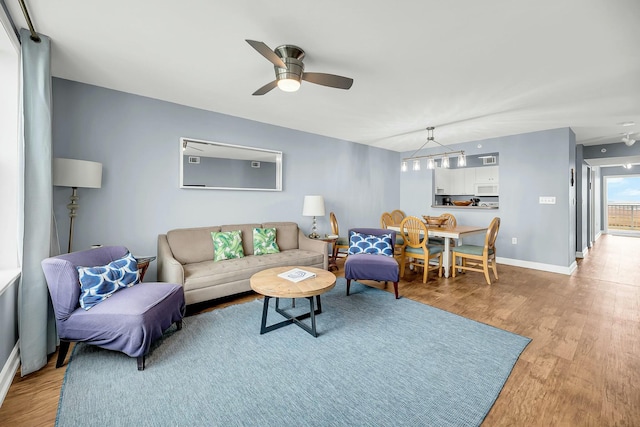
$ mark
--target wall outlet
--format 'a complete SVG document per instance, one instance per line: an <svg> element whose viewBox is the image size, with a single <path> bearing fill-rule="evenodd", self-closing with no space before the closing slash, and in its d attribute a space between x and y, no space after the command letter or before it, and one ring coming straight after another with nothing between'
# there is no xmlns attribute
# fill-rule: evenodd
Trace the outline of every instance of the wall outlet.
<svg viewBox="0 0 640 427"><path fill-rule="evenodd" d="M540 196L539 199L539 204L555 204L556 202L556 197L552 196Z"/></svg>
<svg viewBox="0 0 640 427"><path fill-rule="evenodd" d="M514 237L512 239L512 244L515 244L513 245L517 244L517 239L518 238Z"/></svg>

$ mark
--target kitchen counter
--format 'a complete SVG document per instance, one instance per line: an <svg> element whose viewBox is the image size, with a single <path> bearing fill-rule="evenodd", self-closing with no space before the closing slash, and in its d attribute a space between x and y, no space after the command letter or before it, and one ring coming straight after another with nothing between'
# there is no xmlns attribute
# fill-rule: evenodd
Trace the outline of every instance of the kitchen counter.
<svg viewBox="0 0 640 427"><path fill-rule="evenodd" d="M432 208L449 209L453 209L474 210L486 210L499 209L499 207L495 206L491 206L487 207L483 206L466 206L444 205L431 205Z"/></svg>

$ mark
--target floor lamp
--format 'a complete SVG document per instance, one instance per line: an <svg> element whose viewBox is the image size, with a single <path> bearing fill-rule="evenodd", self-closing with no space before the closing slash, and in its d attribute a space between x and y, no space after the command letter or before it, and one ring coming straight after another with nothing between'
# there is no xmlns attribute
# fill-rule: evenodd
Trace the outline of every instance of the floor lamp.
<svg viewBox="0 0 640 427"><path fill-rule="evenodd" d="M69 210L70 222L70 226L68 248L68 253L72 253L72 248L74 225L74 221L79 206L77 202L79 198L77 192L77 188L101 188L102 170L102 164L97 162L63 158L53 158L53 186L72 187L71 202L66 206Z"/></svg>
<svg viewBox="0 0 640 427"><path fill-rule="evenodd" d="M324 203L323 196L315 195L311 195L309 196L305 196L303 206L303 216L313 216L313 222L312 231L309 237L316 239L321 236L317 233L317 227L316 216L325 216L325 208Z"/></svg>

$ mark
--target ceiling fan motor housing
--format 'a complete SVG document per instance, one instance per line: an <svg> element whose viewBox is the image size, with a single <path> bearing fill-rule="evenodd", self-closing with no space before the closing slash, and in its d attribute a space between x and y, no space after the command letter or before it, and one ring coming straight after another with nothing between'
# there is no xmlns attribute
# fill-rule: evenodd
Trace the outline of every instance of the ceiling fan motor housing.
<svg viewBox="0 0 640 427"><path fill-rule="evenodd" d="M306 53L299 47L292 45L283 45L277 47L274 51L282 60L287 66L287 68L282 68L274 65L277 80L290 79L300 81L304 72L304 65L302 61Z"/></svg>

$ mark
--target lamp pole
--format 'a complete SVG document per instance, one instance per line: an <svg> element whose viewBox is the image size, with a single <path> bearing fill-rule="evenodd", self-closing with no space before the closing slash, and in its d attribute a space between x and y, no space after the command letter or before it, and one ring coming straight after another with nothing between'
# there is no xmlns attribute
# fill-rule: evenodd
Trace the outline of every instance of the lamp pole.
<svg viewBox="0 0 640 427"><path fill-rule="evenodd" d="M72 194L70 197L71 202L66 206L69 210L70 224L69 236L68 247L68 253L71 253L72 249L73 236L74 226L74 222L77 212L79 205L77 202L79 198L77 194L77 187L72 187Z"/></svg>

